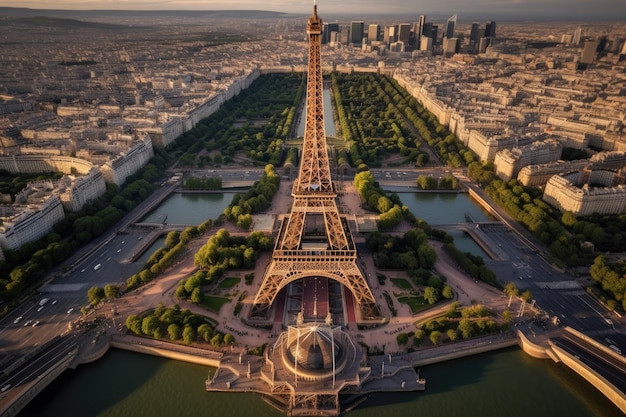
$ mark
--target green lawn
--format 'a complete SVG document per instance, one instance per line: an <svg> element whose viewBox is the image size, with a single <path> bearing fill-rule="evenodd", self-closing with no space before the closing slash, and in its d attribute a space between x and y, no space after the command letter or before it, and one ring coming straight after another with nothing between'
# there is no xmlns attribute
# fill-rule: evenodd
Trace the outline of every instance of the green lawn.
<svg viewBox="0 0 626 417"><path fill-rule="evenodd" d="M410 282L403 278L390 278L390 281L397 287L401 289L413 289L413 288Z"/></svg>
<svg viewBox="0 0 626 417"><path fill-rule="evenodd" d="M397 299L400 303L406 304L410 307L413 314L428 307L430 305L424 300L423 296L404 296Z"/></svg>
<svg viewBox="0 0 626 417"><path fill-rule="evenodd" d="M202 303L203 306L210 310L215 312L219 312L219 311L223 305L231 301L229 298L216 296L204 296Z"/></svg>
<svg viewBox="0 0 626 417"><path fill-rule="evenodd" d="M241 278L237 277L226 277L218 284L218 288L223 289L227 289L231 288L240 283Z"/></svg>

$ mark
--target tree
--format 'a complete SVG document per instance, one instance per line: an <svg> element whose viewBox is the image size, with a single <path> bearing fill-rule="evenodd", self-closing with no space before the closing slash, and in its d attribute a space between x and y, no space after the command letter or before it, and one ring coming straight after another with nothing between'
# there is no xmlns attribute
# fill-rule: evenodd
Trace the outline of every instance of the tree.
<svg viewBox="0 0 626 417"><path fill-rule="evenodd" d="M136 315L131 315L126 318L125 324L126 328L138 335L141 335L141 323L142 321L140 317Z"/></svg>
<svg viewBox="0 0 626 417"><path fill-rule="evenodd" d="M212 346L216 347L220 347L222 343L222 334L218 333L211 338L210 342Z"/></svg>
<svg viewBox="0 0 626 417"><path fill-rule="evenodd" d="M94 306L98 304L103 300L105 296L105 292L103 288L99 287L91 287L88 291L88 303Z"/></svg>
<svg viewBox="0 0 626 417"><path fill-rule="evenodd" d="M167 328L167 330L170 340L175 341L175 340L179 340L181 337L181 330L179 325L175 323L171 323Z"/></svg>
<svg viewBox="0 0 626 417"><path fill-rule="evenodd" d="M202 338L205 342L209 342L213 336L213 328L207 323L203 323L205 324L200 325L197 330L198 336Z"/></svg>
<svg viewBox="0 0 626 417"><path fill-rule="evenodd" d="M457 330L453 329L448 329L446 332L446 334L451 342L456 341L458 337L458 333Z"/></svg>
<svg viewBox="0 0 626 417"><path fill-rule="evenodd" d="M474 331L472 323L469 319L462 319L459 323L457 329L461 334L463 338L463 339L467 339L471 337L472 336Z"/></svg>
<svg viewBox="0 0 626 417"><path fill-rule="evenodd" d="M179 241L180 233L177 231L170 231L167 236L164 244L166 248L173 248Z"/></svg>
<svg viewBox="0 0 626 417"><path fill-rule="evenodd" d="M158 318L153 315L148 315L150 316L145 317L142 321L141 329L143 334L148 335L152 335L157 328L160 327L160 323L158 319Z"/></svg>
<svg viewBox="0 0 626 417"><path fill-rule="evenodd" d="M567 227L572 227L577 223L577 219L573 212L569 211L565 211L562 216L561 219L562 224Z"/></svg>
<svg viewBox="0 0 626 417"><path fill-rule="evenodd" d="M194 288L191 294L190 301L196 304L200 304L202 302L203 298L201 287L198 287Z"/></svg>
<svg viewBox="0 0 626 417"><path fill-rule="evenodd" d="M452 289L449 285L445 285L442 290L442 296L447 299L451 299L454 297L454 293Z"/></svg>
<svg viewBox="0 0 626 417"><path fill-rule="evenodd" d="M441 339L441 332L437 330L431 332L429 338L433 345L437 345L440 343Z"/></svg>
<svg viewBox="0 0 626 417"><path fill-rule="evenodd" d="M118 297L120 289L119 286L112 284L107 284L104 288L104 294L107 299L110 299Z"/></svg>
<svg viewBox="0 0 626 417"><path fill-rule="evenodd" d="M512 300L513 297L518 295L519 291L516 286L514 282L508 282L505 287L505 294L509 297L509 301L507 307L510 307Z"/></svg>
<svg viewBox="0 0 626 417"><path fill-rule="evenodd" d="M235 344L235 339L233 335L229 333L228 333L224 335L223 340L224 345L230 346Z"/></svg>
<svg viewBox="0 0 626 417"><path fill-rule="evenodd" d="M437 288L429 287L425 287L424 292L424 300L428 302L428 303L432 305L439 301L440 293L438 289Z"/></svg>
<svg viewBox="0 0 626 417"><path fill-rule="evenodd" d="M184 327L183 331L182 336L184 343L188 344L192 344L193 343L197 340L197 335L195 330L192 326L188 325Z"/></svg>
<svg viewBox="0 0 626 417"><path fill-rule="evenodd" d="M424 339L425 337L425 331L421 329L417 329L414 334L414 338L413 342L415 346L419 346Z"/></svg>
<svg viewBox="0 0 626 417"><path fill-rule="evenodd" d="M396 338L397 342L397 343L399 346L403 346L407 344L409 338L407 333L399 333Z"/></svg>
<svg viewBox="0 0 626 417"><path fill-rule="evenodd" d="M503 318L506 322L510 322L512 319L513 318L512 313L510 310L505 310L502 314Z"/></svg>

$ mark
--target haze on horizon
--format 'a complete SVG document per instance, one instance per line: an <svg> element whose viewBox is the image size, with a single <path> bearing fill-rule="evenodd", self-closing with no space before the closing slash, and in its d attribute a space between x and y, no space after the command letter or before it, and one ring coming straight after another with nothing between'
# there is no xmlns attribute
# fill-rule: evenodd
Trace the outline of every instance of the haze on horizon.
<svg viewBox="0 0 626 417"><path fill-rule="evenodd" d="M377 15L462 14L472 15L481 14L506 17L571 18L582 20L601 19L626 20L626 9L624 0L406 0L388 0L384 2L377 0L317 0L320 14ZM309 14L312 8L313 0L269 0L261 2L252 0L108 0L104 2L100 0L20 0L18 5L16 1L0 0L0 7L12 7L38 9L73 10L143 10L147 11L164 10L259 10L298 14Z"/></svg>

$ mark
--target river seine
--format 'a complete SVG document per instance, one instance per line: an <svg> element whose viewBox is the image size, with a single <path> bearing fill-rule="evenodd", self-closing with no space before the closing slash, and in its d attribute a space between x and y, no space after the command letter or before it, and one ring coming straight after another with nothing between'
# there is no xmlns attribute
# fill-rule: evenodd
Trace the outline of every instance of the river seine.
<svg viewBox="0 0 626 417"><path fill-rule="evenodd" d="M436 417L618 417L623 415L604 396L567 368L549 361L531 358L518 349L515 348L420 368L420 376L427 379L426 391L419 393L397 394L374 394L346 416L353 417L421 416ZM112 417L129 417L146 416L155 417L190 416L278 417L284 415L265 403L259 395L251 394L209 393L204 391L204 382L212 368L118 350L111 350L102 359L65 373L36 398L20 413L18 417L83 417L87 416Z"/></svg>
<svg viewBox="0 0 626 417"><path fill-rule="evenodd" d="M505 350L419 368L420 376L427 379L426 392L405 394L374 394L347 415L351 417L406 416L451 417L623 417L622 413L599 392L567 367L550 361L531 358L516 347ZM276 417L284 415L265 403L259 395L250 394L206 393L203 383L213 368L112 349L100 360L65 372L23 410L18 417L81 417L90 416L113 417L231 416L238 417ZM433 225L464 222L464 212L469 212L477 220L486 220L487 216L464 194L400 193L401 199L415 214ZM157 212L168 214L201 212L214 219L222 210L211 199L191 210L184 202L187 198L197 201L193 194L180 194L166 212L161 206ZM184 217L176 222L191 224Z"/></svg>

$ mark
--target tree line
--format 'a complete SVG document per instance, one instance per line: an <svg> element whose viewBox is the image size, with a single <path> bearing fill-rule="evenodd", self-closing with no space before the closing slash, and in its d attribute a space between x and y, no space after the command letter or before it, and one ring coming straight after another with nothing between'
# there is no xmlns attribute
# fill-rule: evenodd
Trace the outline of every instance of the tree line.
<svg viewBox="0 0 626 417"><path fill-rule="evenodd" d="M216 348L224 346L231 346L235 344L235 337L231 334L218 332L215 328L215 323L209 319L192 313L188 310L182 309L177 305L170 307L160 305L153 310L140 315L129 315L124 323L127 329L137 335L159 339L167 339L171 341L181 341L186 344L201 343L207 343Z"/></svg>
<svg viewBox="0 0 626 417"><path fill-rule="evenodd" d="M252 232L248 237L232 236L226 229L221 229L208 239L206 244L202 246L194 256L194 264L200 269L196 273L180 282L176 291L176 296L182 299L187 299L197 304L202 303L204 295L203 287L217 281L227 269L250 269L254 267L259 253L263 251L271 250L273 243L272 239L259 232Z"/></svg>
<svg viewBox="0 0 626 417"><path fill-rule="evenodd" d="M261 178L253 184L253 186L245 193L237 193L229 205L224 211L224 216L242 229L250 229L252 222L252 214L260 212L270 207L273 197L279 188L280 180L280 176L276 171L274 165L268 164L265 168Z"/></svg>
<svg viewBox="0 0 626 417"><path fill-rule="evenodd" d="M190 143L179 156L179 165L193 167L203 167L208 164L216 165L234 162L235 154L240 153L258 164L272 164L277 166L281 164L284 150L284 141L289 135L297 108L300 104L305 89L306 77L299 73L290 73L286 74L263 74L247 89L223 104L213 115L200 121L194 129L184 133L180 139L181 143ZM213 159L200 151L214 152Z"/></svg>

